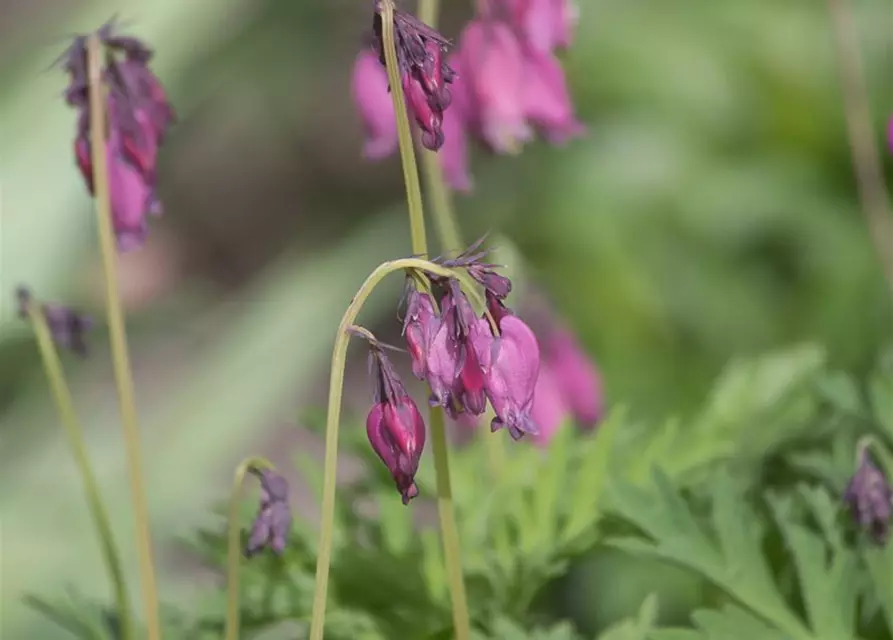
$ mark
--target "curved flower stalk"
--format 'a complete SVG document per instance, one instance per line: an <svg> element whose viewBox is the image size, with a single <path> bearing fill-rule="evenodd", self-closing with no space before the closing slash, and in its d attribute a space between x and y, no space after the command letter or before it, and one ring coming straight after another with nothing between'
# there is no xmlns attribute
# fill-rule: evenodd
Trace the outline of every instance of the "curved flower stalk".
<svg viewBox="0 0 893 640"><path fill-rule="evenodd" d="M287 481L275 471L275 466L263 457L251 457L242 461L236 468L231 496L228 529L228 549L227 606L225 640L237 640L239 636L239 569L243 550L240 543L239 503L241 490L245 477L250 473L259 479L261 489L258 512L253 522L248 542L244 550L244 555L249 558L266 548L277 554L284 553L292 520L289 504L289 490Z"/></svg>
<svg viewBox="0 0 893 640"><path fill-rule="evenodd" d="M84 334L92 324L91 319L70 308L58 305L36 303L27 288L20 287L16 293L20 317L29 320L35 334L42 361L57 410L84 487L85 497L99 537L109 579L115 593L116 612L120 621L121 637L125 640L135 639L131 604L127 591L126 581L110 521L87 450L82 427L76 413L72 397L57 350L57 346L68 349L82 357L87 355L87 347Z"/></svg>

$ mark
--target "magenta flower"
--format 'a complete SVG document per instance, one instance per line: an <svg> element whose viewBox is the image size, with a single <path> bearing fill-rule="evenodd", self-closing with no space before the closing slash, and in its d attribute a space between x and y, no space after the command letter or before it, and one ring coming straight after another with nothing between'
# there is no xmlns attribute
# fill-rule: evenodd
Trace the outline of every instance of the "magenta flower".
<svg viewBox="0 0 893 640"><path fill-rule="evenodd" d="M544 360L548 365L562 394L564 401L574 418L581 426L592 427L601 419L603 412L602 382L595 365L583 350L572 333L562 328L556 327L549 331L543 341Z"/></svg>
<svg viewBox="0 0 893 640"><path fill-rule="evenodd" d="M398 148L398 135L392 99L388 90L388 81L385 68L381 65L376 54L369 50L364 50L357 56L354 66L352 78L352 88L354 101L359 110L366 134L366 141L363 148L363 155L371 160L380 159L390 155Z"/></svg>
<svg viewBox="0 0 893 640"><path fill-rule="evenodd" d="M440 325L439 318L435 311L433 302L428 294L417 290L412 281L408 281L406 312L404 320L403 333L412 361L413 374L422 381L428 377L427 359L429 346Z"/></svg>
<svg viewBox="0 0 893 640"><path fill-rule="evenodd" d="M573 32L579 17L579 10L571 0L508 0L513 24L520 30L531 47L537 51L551 53L556 49L569 47L573 39Z"/></svg>
<svg viewBox="0 0 893 640"><path fill-rule="evenodd" d="M541 130L549 141L555 144L561 144L573 138L581 136L586 130L585 126L576 119L574 109L566 83L564 72L557 59L551 53L535 51L530 51L526 57L526 82L523 92L524 113L527 119Z"/></svg>
<svg viewBox="0 0 893 640"><path fill-rule="evenodd" d="M113 34L112 24L107 24L98 31L106 50L107 62L102 76L108 92L107 109L108 140L106 144L113 222L120 250L127 251L141 245L146 240L146 215L160 215L162 210L156 194L156 168L158 151L175 116L159 81L147 66L153 52L138 40ZM64 66L71 79L65 93L67 103L80 111L74 148L77 163L90 193L94 194L92 157L91 152L86 47L86 36L79 36L65 54Z"/></svg>
<svg viewBox="0 0 893 640"><path fill-rule="evenodd" d="M366 423L367 435L373 449L388 469L405 504L418 495L418 489L414 481L425 442L425 424L414 401L408 394L390 362L380 347L372 344L370 354L371 362L375 378L374 404L367 417Z"/></svg>
<svg viewBox="0 0 893 640"><path fill-rule="evenodd" d="M491 149L499 153L513 153L519 151L522 144L532 138L532 132L527 123L523 93L526 80L524 53L521 45L510 26L504 22L479 19L467 25L461 34L458 55L468 83L469 109L466 120L467 125L474 130Z"/></svg>
<svg viewBox="0 0 893 640"><path fill-rule="evenodd" d="M513 439L519 439L525 434L538 435L539 431L530 414L540 367L540 352L538 343L532 330L522 321L514 315L505 315L499 323L500 335L476 351L485 380L485 390L496 415L491 424L492 432L506 426Z"/></svg>
<svg viewBox="0 0 893 640"><path fill-rule="evenodd" d="M444 114L452 99L448 86L455 80L456 74L443 57L450 43L435 30L404 11L394 9L394 26L398 63L409 112L421 131L421 141L424 146L435 151L439 150L445 141L442 129ZM377 2L373 25L380 64L385 64L380 8Z"/></svg>
<svg viewBox="0 0 893 640"><path fill-rule="evenodd" d="M544 361L541 364L535 388L533 403L531 409L531 418L539 429L539 433L535 438L536 443L544 446L548 444L563 424L570 416L570 410L567 404L560 384L556 376L556 371Z"/></svg>

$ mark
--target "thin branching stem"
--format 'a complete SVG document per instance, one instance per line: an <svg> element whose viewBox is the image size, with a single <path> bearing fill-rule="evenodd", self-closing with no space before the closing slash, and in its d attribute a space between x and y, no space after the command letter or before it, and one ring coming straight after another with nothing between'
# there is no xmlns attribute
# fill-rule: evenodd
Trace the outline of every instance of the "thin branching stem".
<svg viewBox="0 0 893 640"><path fill-rule="evenodd" d="M227 569L227 605L225 635L225 640L238 640L240 629L239 573L242 555L240 518L239 513L241 490L245 477L251 470L266 469L273 469L274 465L262 457L254 456L245 459L236 467L230 499L230 504L228 528Z"/></svg>
<svg viewBox="0 0 893 640"><path fill-rule="evenodd" d="M889 199L882 172L879 151L871 121L868 92L865 82L859 44L858 32L851 5L848 0L828 0L835 35L838 63L843 86L844 109L853 164L863 212L890 290L893 294L893 218L890 211Z"/></svg>
<svg viewBox="0 0 893 640"><path fill-rule="evenodd" d="M161 636L158 599L148 509L144 485L134 387L130 364L125 322L119 291L116 268L117 250L112 218L106 147L106 115L105 92L102 80L102 46L98 36L93 33L88 40L88 66L92 163L95 201L101 253L105 278L108 326L116 386L119 399L124 437L132 505L134 511L137 548L139 559L141 590L149 640L160 640Z"/></svg>
<svg viewBox="0 0 893 640"><path fill-rule="evenodd" d="M123 640L134 640L133 618L122 565L110 522L88 454L82 428L77 416L61 362L44 314L36 304L28 303L28 312L55 404L76 465L80 474L89 509L100 540L103 556L110 581L114 589L116 606Z"/></svg>
<svg viewBox="0 0 893 640"><path fill-rule="evenodd" d="M321 516L315 584L309 640L323 640L328 583L334 534L338 440L345 364L350 337L354 332L354 324L365 302L379 283L389 274L399 271L421 271L444 277L460 277L456 271L422 259L406 258L383 263L371 273L360 288L345 312L336 334L331 363L326 431Z"/></svg>

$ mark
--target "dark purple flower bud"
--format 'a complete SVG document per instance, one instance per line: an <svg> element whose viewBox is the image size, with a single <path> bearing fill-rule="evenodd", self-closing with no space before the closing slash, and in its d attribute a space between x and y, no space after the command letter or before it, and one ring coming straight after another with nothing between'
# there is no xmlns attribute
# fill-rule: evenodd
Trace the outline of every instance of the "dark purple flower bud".
<svg viewBox="0 0 893 640"><path fill-rule="evenodd" d="M444 144L443 124L444 112L453 100L447 85L456 80L456 74L443 57L450 42L435 30L409 14L394 8L394 30L398 64L408 108L421 131L422 144L433 151L439 150ZM380 6L377 2L373 25L376 46L381 64L385 64Z"/></svg>
<svg viewBox="0 0 893 640"><path fill-rule="evenodd" d="M403 332L412 361L412 370L414 375L421 380L425 380L428 374L427 363L428 346L439 326L439 319L436 314L433 302L427 293L418 291L413 286L408 293L406 313L404 320Z"/></svg>
<svg viewBox="0 0 893 640"><path fill-rule="evenodd" d="M85 337L87 332L93 327L93 320L88 316L81 314L69 307L53 304L41 304L40 308L46 321L53 340L57 346L71 351L82 358L88 356L88 350ZM36 304L29 290L24 287L19 287L16 292L19 316L25 319L29 317L29 307Z"/></svg>
<svg viewBox="0 0 893 640"><path fill-rule="evenodd" d="M258 512L253 523L248 542L245 549L245 557L250 557L265 548L270 548L275 554L281 554L285 549L292 522L292 518L289 502L289 488L286 479L274 471L268 469L258 470L253 468L252 473L258 477L261 487Z"/></svg>
<svg viewBox="0 0 893 640"><path fill-rule="evenodd" d="M498 265L491 264L484 261L489 251L482 248L485 238L481 238L472 245L461 254L455 258L443 261L444 266L466 269L469 275L483 287L488 295L501 300L506 298L512 290L512 285L510 279L497 273Z"/></svg>
<svg viewBox="0 0 893 640"><path fill-rule="evenodd" d="M114 224L120 250L126 251L142 244L146 235L145 215L160 215L161 209L155 190L158 151L175 116L160 82L148 67L152 51L136 39L113 34L113 26L110 22L99 30L100 39L106 47L106 65L101 74L108 93L107 101L108 137L106 149ZM75 144L75 156L90 193L94 192L89 120L86 36L78 36L64 57L64 67L71 79L65 94L67 102L80 111ZM123 60L117 58L115 54L123 54Z"/></svg>
<svg viewBox="0 0 893 640"><path fill-rule="evenodd" d="M525 434L538 435L538 428L530 416L540 365L540 349L534 333L526 324L514 315L505 315L498 322L500 334L489 343L483 342L475 347L484 377L486 393L496 414L491 424L492 432L505 426L516 441Z"/></svg>
<svg viewBox="0 0 893 640"><path fill-rule="evenodd" d="M406 391L389 360L379 347L372 345L371 355L376 385L374 396L375 403L369 413L366 422L367 435L373 449L391 473L404 504L408 504L419 493L414 480L425 443L425 424L415 403Z"/></svg>
<svg viewBox="0 0 893 640"><path fill-rule="evenodd" d="M858 467L847 487L842 501L848 506L858 526L869 534L874 541L881 546L889 540L891 520L893 516L893 490L882 472L872 461L866 447L862 446L858 454Z"/></svg>

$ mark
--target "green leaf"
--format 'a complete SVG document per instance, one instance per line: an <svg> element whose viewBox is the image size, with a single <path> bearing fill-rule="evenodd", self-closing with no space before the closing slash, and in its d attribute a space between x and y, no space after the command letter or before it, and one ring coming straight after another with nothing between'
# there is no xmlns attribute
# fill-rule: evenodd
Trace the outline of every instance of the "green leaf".
<svg viewBox="0 0 893 640"><path fill-rule="evenodd" d="M621 482L612 484L612 508L623 518L643 531L652 541L625 538L612 541L613 545L627 551L672 562L700 574L779 631L791 638L808 639L813 637L790 609L773 582L761 553L762 533L756 516L729 479L719 474L711 485L712 528L718 538L716 543L698 522L681 496L662 472L656 471L650 491Z"/></svg>
<svg viewBox="0 0 893 640"><path fill-rule="evenodd" d="M656 596L650 595L643 602L636 617L632 619L622 621L613 625L599 634L598 640L645 640L650 637L658 615L658 604Z"/></svg>

